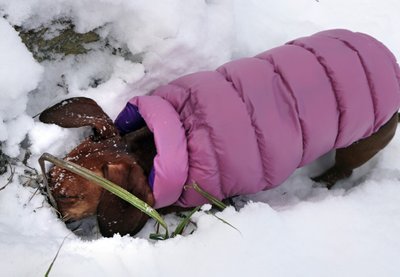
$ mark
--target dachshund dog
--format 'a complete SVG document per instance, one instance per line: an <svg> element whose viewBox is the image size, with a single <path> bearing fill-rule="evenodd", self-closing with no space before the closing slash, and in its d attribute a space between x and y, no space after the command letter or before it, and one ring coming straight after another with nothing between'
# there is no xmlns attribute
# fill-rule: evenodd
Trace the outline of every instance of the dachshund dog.
<svg viewBox="0 0 400 277"><path fill-rule="evenodd" d="M193 180L219 199L260 191L279 185L296 169L316 159L331 150L336 150L335 164L323 174L312 179L331 188L337 181L350 176L354 169L364 164L388 144L395 134L398 121L397 111L400 106L399 69L392 54L379 42L366 35L343 30L331 30L293 41L252 58L247 58L225 64L215 71L203 72L187 75L153 91L151 96L139 96L130 100L124 111L134 114L137 122L119 116L117 126L93 100L81 97L65 100L45 110L39 117L42 122L55 124L67 128L91 126L95 134L84 140L64 158L87 168L124 188L156 209L173 206L188 207L204 203L204 199L182 189L183 185ZM118 197L70 172L55 166L50 170L48 184L61 216L67 221L74 221L96 215L101 235L110 236L116 233L135 235L149 219L146 215Z"/></svg>
<svg viewBox="0 0 400 277"><path fill-rule="evenodd" d="M150 205L154 206L154 198L147 181L152 161L156 154L153 135L146 127L121 137L117 131L111 120L93 100L86 98L80 97L66 100L44 111L40 117L41 122L53 123L66 128L89 126L93 127L94 135L86 139L68 154L65 159L74 162L119 185ZM109 237L116 233L134 235L143 227L149 217L113 194L73 173L55 166L49 172L49 184L52 195L57 203L58 210L65 221L70 222L96 215L101 235ZM335 165L313 180L324 183L330 188L338 181L351 175L352 171L366 162L387 145L393 137L397 127L398 117L396 113L380 130L369 137L357 142L346 148L336 150Z"/></svg>

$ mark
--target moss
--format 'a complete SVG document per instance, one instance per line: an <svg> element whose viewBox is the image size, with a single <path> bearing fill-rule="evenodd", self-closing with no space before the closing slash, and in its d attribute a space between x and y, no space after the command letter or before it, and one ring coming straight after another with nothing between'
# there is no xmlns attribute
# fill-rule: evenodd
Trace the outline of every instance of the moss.
<svg viewBox="0 0 400 277"><path fill-rule="evenodd" d="M50 25L59 25L62 29L56 32L52 31L47 27L40 27L36 29L26 30L17 26L16 28L23 42L32 53L35 59L40 62L46 60L51 60L60 55L62 56L86 54L88 50L88 44L99 41L100 39L99 35L93 31L85 33L77 33L74 29L74 25L67 21L65 22L54 22Z"/></svg>
<svg viewBox="0 0 400 277"><path fill-rule="evenodd" d="M58 19L38 28L28 29L17 26L14 27L19 33L22 40L37 61L41 62L47 60L56 60L68 55L80 55L85 54L92 49L100 49L108 52L114 55L123 57L125 59L137 63L142 62L142 53L132 54L125 44L113 43L113 39L106 38L102 38L96 33L96 29L85 33L79 33L75 31L75 27L70 20Z"/></svg>

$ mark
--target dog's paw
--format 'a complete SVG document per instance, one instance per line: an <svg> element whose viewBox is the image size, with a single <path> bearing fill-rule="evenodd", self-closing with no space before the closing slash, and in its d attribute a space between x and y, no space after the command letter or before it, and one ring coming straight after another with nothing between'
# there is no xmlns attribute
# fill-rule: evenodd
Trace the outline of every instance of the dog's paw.
<svg viewBox="0 0 400 277"><path fill-rule="evenodd" d="M335 167L332 167L321 175L314 177L311 178L313 181L318 183L323 184L329 189L330 189L335 185L337 181L350 177L352 173L352 170L347 170Z"/></svg>

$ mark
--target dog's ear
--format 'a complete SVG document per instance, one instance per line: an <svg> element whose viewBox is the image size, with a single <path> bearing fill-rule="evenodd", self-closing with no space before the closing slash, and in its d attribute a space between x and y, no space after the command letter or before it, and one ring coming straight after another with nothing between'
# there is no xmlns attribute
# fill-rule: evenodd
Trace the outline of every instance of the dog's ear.
<svg viewBox="0 0 400 277"><path fill-rule="evenodd" d="M122 137L123 142L125 142L127 146L127 150L131 153L134 153L137 158L139 163L142 167L147 175L149 174L153 164L154 158L156 155L156 148L154 140L154 136L147 126L133 132L127 134Z"/></svg>
<svg viewBox="0 0 400 277"><path fill-rule="evenodd" d="M99 228L102 235L106 237L110 237L117 233L124 235L128 234L133 235L137 233L143 227L147 220L148 216L127 202L121 199L117 196L105 190L104 189L97 208L97 216ZM105 178L117 184L131 193L151 206L154 206L154 198L142 169L136 164L131 165L124 163L120 163L116 164L108 164L104 166L103 171Z"/></svg>
<svg viewBox="0 0 400 277"><path fill-rule="evenodd" d="M39 121L46 123L52 123L67 128L72 128L86 126L91 126L94 130L95 138L104 139L116 136L118 132L112 121L108 116L97 104L94 100L83 97L75 97L63 101L47 109L40 114Z"/></svg>

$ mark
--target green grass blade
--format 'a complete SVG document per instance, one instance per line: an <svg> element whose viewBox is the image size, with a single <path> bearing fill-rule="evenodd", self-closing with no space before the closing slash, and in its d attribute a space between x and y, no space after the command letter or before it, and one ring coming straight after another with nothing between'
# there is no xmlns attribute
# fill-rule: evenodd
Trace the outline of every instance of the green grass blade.
<svg viewBox="0 0 400 277"><path fill-rule="evenodd" d="M200 210L201 206L198 206L192 210L185 218L181 220L180 224L176 227L175 231L172 233L171 237L175 237L177 235L183 234L182 233L184 229L188 224L192 215L196 212Z"/></svg>
<svg viewBox="0 0 400 277"><path fill-rule="evenodd" d="M237 231L241 234L240 230L225 220L224 219L219 217L213 213L210 212L206 212L206 213L211 215L215 217L222 222L226 224Z"/></svg>
<svg viewBox="0 0 400 277"><path fill-rule="evenodd" d="M69 161L62 160L55 157L48 153L44 153L39 160L46 160L60 167L70 171L100 186L114 194L124 200L131 204L158 222L166 231L165 237L168 238L168 229L167 225L163 219L158 212L146 203L135 196L126 190L104 178L95 174L89 170L76 164Z"/></svg>
<svg viewBox="0 0 400 277"><path fill-rule="evenodd" d="M50 265L49 266L49 267L45 274L45 277L49 277L48 276L56 260L63 245L66 239L69 235L65 236L56 253L56 254L53 259Z"/></svg>
<svg viewBox="0 0 400 277"><path fill-rule="evenodd" d="M209 200L210 203L216 206L221 210L223 210L227 207L223 202L219 200L215 197L202 189L197 183L194 183L191 185L188 186L191 187L200 194L208 200Z"/></svg>

